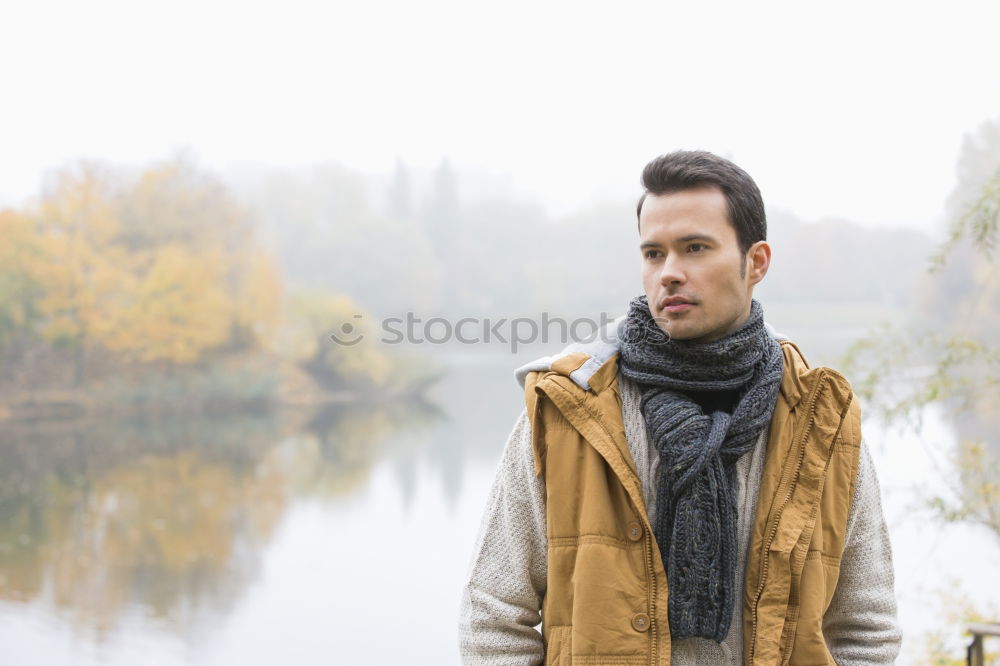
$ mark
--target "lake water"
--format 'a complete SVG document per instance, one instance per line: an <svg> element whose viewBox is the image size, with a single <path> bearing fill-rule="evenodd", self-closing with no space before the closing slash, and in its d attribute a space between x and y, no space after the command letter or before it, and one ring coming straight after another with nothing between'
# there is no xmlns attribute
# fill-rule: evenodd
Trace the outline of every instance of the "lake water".
<svg viewBox="0 0 1000 666"><path fill-rule="evenodd" d="M521 395L510 373L519 360L501 355L450 357L451 372L434 390L434 405L381 409L343 408L319 415L289 415L121 424L37 424L6 427L0 435L0 665L269 665L274 664L458 664L456 619L461 586L481 513L503 444L521 407ZM965 641L949 622L949 608L965 601L989 613L1000 613L1000 542L991 531L963 524L944 525L930 518L923 497L944 491L954 478L942 450L955 440L951 429L935 410L926 410L921 438L866 422L865 431L879 470L896 561L900 617L906 636L901 663L916 663L925 649L928 631L942 630L945 642L959 650Z"/></svg>

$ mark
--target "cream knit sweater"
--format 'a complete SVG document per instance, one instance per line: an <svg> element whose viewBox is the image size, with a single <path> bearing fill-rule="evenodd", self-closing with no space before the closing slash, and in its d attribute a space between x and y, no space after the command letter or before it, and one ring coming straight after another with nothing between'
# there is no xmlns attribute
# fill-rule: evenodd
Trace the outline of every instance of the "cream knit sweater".
<svg viewBox="0 0 1000 666"><path fill-rule="evenodd" d="M459 640L463 663L469 666L534 666L544 662L544 644L538 630L542 600L546 589L547 554L544 480L534 475L530 427L526 412L522 412L505 446L475 546L461 602ZM836 594L824 618L824 635L838 665L893 664L902 638L897 627L891 549L882 511L879 486L867 446L863 444ZM648 442L637 385L619 374L624 424L629 448L638 471L651 522L655 514L658 455ZM736 463L739 556L735 590L737 600L742 598L746 558L762 470L767 432L761 434L754 449ZM670 663L676 666L739 665L742 658L742 604L735 604L730 631L722 645L698 637L673 643Z"/></svg>

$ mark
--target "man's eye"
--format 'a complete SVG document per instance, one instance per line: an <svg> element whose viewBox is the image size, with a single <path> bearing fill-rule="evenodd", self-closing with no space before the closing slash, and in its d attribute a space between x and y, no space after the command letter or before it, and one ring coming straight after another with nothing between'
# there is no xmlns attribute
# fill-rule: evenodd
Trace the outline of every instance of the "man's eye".
<svg viewBox="0 0 1000 666"><path fill-rule="evenodd" d="M707 246L701 243L693 243L687 247L687 252L700 252L708 248Z"/></svg>
<svg viewBox="0 0 1000 666"><path fill-rule="evenodd" d="M654 259L658 258L661 254L659 250L647 250L643 255L648 259Z"/></svg>

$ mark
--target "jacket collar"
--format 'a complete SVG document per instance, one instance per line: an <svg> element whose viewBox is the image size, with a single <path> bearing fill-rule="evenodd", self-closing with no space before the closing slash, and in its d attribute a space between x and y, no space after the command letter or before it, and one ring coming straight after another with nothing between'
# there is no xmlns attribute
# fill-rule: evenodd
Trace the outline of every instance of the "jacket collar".
<svg viewBox="0 0 1000 666"><path fill-rule="evenodd" d="M523 388L527 375L531 372L553 371L568 377L582 389L598 393L611 383L617 370L617 356L620 350L620 332L625 320L624 314L607 325L593 337L583 342L572 343L555 355L542 357L517 368L514 373L516 379ZM765 322L766 329L773 338L779 341L788 339ZM801 395L801 386L788 386L789 395L796 394ZM795 353L807 370L808 366L796 346ZM787 365L789 355L787 351L784 357ZM783 379L781 391L785 392L785 383Z"/></svg>

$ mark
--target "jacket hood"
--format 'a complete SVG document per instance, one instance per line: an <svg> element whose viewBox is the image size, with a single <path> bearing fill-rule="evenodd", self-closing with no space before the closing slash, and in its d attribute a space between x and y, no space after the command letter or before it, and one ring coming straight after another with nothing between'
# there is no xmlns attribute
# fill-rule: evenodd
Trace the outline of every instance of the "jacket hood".
<svg viewBox="0 0 1000 666"><path fill-rule="evenodd" d="M586 341L572 343L555 355L545 356L518 367L513 373L519 384L523 389L528 374L532 372L550 371L558 360L572 354L582 353L589 357L584 363L567 375L574 383L584 390L591 390L589 380L610 358L619 352L621 344L619 334L627 316L623 314ZM773 339L780 340L788 339L765 322L765 328Z"/></svg>

